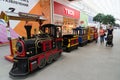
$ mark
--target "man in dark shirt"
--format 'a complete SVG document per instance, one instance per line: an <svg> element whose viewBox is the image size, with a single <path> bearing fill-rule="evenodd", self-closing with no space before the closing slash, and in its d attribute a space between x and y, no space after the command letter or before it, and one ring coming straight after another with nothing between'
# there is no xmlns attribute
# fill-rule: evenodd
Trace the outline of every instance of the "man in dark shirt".
<svg viewBox="0 0 120 80"><path fill-rule="evenodd" d="M113 47L113 29L111 25L107 30L107 43L110 43Z"/></svg>
<svg viewBox="0 0 120 80"><path fill-rule="evenodd" d="M107 28L107 34L109 37L109 35L113 36L113 29L111 25L108 30Z"/></svg>

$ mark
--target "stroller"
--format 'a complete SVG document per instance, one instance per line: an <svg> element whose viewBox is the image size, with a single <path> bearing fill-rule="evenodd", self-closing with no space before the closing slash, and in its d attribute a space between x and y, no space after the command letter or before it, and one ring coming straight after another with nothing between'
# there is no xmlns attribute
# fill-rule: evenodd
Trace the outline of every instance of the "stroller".
<svg viewBox="0 0 120 80"><path fill-rule="evenodd" d="M113 35L107 35L106 39L105 37L106 42L106 46L108 46L108 45L112 47L113 47Z"/></svg>

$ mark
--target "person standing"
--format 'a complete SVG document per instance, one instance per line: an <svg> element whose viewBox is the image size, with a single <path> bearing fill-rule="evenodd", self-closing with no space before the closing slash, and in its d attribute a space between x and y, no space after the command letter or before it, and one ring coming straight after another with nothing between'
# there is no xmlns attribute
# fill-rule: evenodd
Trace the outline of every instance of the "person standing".
<svg viewBox="0 0 120 80"><path fill-rule="evenodd" d="M101 44L104 43L105 30L100 26L99 34L100 36L100 42Z"/></svg>
<svg viewBox="0 0 120 80"><path fill-rule="evenodd" d="M110 27L107 29L107 39L108 37L112 37L110 38L111 40L112 41L113 41L113 30L112 26L108 26ZM112 44L113 44L114 43L112 43Z"/></svg>
<svg viewBox="0 0 120 80"><path fill-rule="evenodd" d="M110 27L107 29L107 36L111 35L113 38L113 30L112 26L108 26Z"/></svg>

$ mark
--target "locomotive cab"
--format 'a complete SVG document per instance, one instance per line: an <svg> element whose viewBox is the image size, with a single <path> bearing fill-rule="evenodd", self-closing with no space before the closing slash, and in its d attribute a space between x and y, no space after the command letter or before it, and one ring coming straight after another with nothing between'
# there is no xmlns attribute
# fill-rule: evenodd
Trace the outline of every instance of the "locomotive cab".
<svg viewBox="0 0 120 80"><path fill-rule="evenodd" d="M41 29L42 31L52 37L52 44L53 46L51 47L55 48L62 49L62 26L58 25L50 24L46 24L42 26Z"/></svg>

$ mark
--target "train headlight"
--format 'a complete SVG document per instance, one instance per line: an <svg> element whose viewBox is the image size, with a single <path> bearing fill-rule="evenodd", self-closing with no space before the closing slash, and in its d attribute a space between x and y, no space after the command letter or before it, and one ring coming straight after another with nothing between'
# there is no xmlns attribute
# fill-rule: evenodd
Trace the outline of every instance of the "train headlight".
<svg viewBox="0 0 120 80"><path fill-rule="evenodd" d="M29 53L31 52L26 52L27 55L31 54Z"/></svg>

